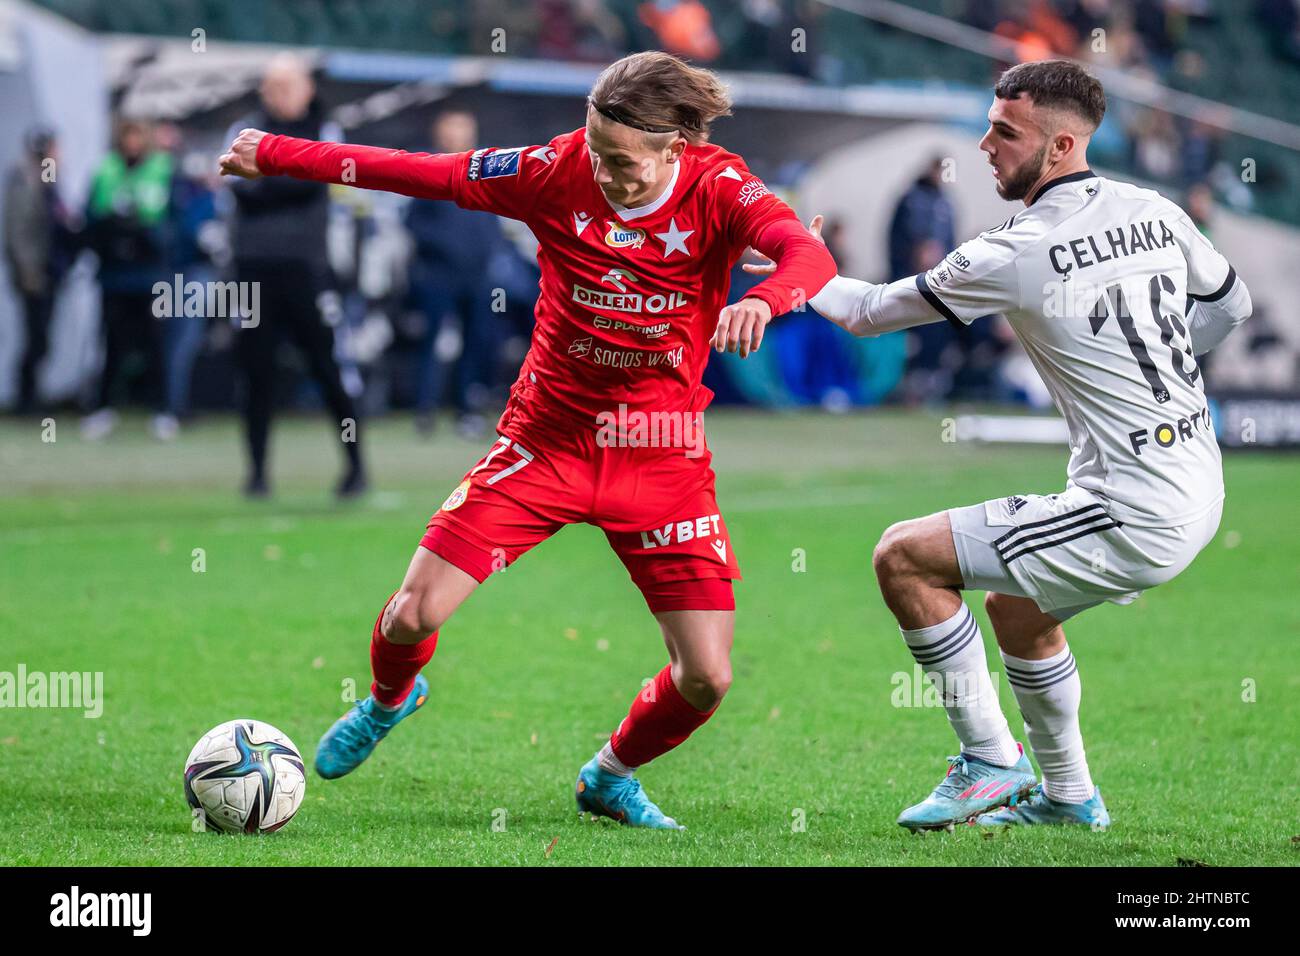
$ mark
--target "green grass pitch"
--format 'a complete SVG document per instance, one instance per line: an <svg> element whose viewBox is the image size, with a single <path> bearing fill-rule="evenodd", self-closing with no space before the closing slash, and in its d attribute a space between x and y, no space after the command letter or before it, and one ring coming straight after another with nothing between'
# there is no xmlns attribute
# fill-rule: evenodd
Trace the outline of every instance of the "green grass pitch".
<svg viewBox="0 0 1300 956"><path fill-rule="evenodd" d="M1084 679L1083 728L1092 770L1115 820L1109 833L1049 831L907 835L894 817L935 785L956 745L940 708L893 706L913 666L870 576L870 548L891 521L1010 493L1060 490L1066 450L943 444L940 412L854 416L710 414L720 500L746 580L739 586L734 688L714 719L683 746L641 772L649 794L689 829L674 835L578 821L571 792L576 772L622 717L635 691L667 660L655 623L598 530L572 526L484 585L444 630L431 666L432 701L352 776L329 783L311 775L301 812L283 831L261 839L194 833L181 787L182 763L199 734L225 719L255 716L288 732L310 761L319 734L345 709L344 688L368 686L368 633L381 602L398 584L428 516L490 443L416 439L406 418L377 423L366 435L377 489L367 501L339 508L327 496L337 471L323 420L282 420L272 441L277 497L251 505L236 496L243 456L233 421L204 421L167 447L153 443L135 418L102 446L80 442L73 417L60 417L52 444L34 423L0 425L0 671L103 671L104 712L97 720L72 710L0 709L0 864L491 864L960 865L964 864L1295 865L1300 698L1297 510L1300 458L1255 453L1226 460L1228 500L1219 535L1184 575L1126 608L1099 607L1066 627ZM1014 732L1024 737L978 595L971 595Z"/></svg>

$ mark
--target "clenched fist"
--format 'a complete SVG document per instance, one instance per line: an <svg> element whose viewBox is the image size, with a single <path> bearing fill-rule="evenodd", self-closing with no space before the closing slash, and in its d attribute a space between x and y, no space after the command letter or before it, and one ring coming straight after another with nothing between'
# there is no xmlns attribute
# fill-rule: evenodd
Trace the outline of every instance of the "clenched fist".
<svg viewBox="0 0 1300 956"><path fill-rule="evenodd" d="M719 351L738 352L742 359L760 347L766 325L772 320L771 308L765 301L755 298L746 298L721 310L717 327L712 341L713 347Z"/></svg>
<svg viewBox="0 0 1300 956"><path fill-rule="evenodd" d="M267 135L264 131L246 128L240 131L227 152L221 155L219 159L220 171L222 175L233 175L248 179L255 179L262 176L255 159L260 141Z"/></svg>

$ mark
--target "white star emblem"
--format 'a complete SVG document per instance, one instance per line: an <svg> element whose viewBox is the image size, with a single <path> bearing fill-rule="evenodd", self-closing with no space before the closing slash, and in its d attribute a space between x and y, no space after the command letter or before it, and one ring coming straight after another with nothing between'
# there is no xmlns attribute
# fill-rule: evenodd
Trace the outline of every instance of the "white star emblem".
<svg viewBox="0 0 1300 956"><path fill-rule="evenodd" d="M686 246L686 239L694 234L694 230L680 230L676 227L675 218L671 218L669 230L664 233L655 234L655 238L659 239L665 243L664 259L670 257L676 250L689 257L691 253Z"/></svg>

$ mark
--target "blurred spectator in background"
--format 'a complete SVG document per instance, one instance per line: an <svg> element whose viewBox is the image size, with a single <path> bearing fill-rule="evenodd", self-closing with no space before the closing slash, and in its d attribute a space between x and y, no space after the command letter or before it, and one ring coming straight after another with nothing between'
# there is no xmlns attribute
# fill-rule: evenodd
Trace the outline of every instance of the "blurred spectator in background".
<svg viewBox="0 0 1300 956"><path fill-rule="evenodd" d="M723 50L713 27L711 15L707 7L698 0L648 0L638 7L639 19L654 31L661 50L704 64L716 59Z"/></svg>
<svg viewBox="0 0 1300 956"><path fill-rule="evenodd" d="M4 243L9 272L24 318L25 344L20 357L19 384L15 410L20 415L38 409L37 370L47 351L49 326L60 281L71 260L74 236L70 217L58 194L56 183L57 143L53 131L37 127L27 133L22 154L9 171L6 187L4 209Z"/></svg>
<svg viewBox="0 0 1300 956"><path fill-rule="evenodd" d="M1214 212L1214 202L1212 190L1206 182L1196 182L1188 189L1183 206L1189 217L1200 232L1212 240L1211 231L1211 222ZM1196 357L1197 365L1207 377L1211 363L1214 359L1213 349Z"/></svg>
<svg viewBox="0 0 1300 956"><path fill-rule="evenodd" d="M1218 159L1218 151L1221 134L1218 130L1206 123L1197 121L1186 121L1181 124L1183 131L1180 153L1181 161L1179 184L1203 184L1210 175Z"/></svg>
<svg viewBox="0 0 1300 956"><path fill-rule="evenodd" d="M894 210L889 229L890 282L929 270L955 247L955 213L942 188L944 158L936 156L903 195ZM913 344L903 385L905 400L914 401L927 397L941 397L950 392L958 353L950 348L955 342L955 332L948 323L934 323L909 330Z"/></svg>
<svg viewBox="0 0 1300 956"><path fill-rule="evenodd" d="M143 122L127 118L118 123L115 146L100 165L93 178L86 217L86 241L98 256L102 306L101 319L105 351L103 368L93 400L93 411L82 422L83 436L92 441L110 434L118 421L114 407L121 377L142 379L141 399L156 411L152 423L154 436L164 441L175 436L178 421L164 403L163 325L153 314L154 283L167 278L166 237L172 166L170 155L153 149L151 128ZM125 375L131 370L128 360L136 353L144 355L143 375Z"/></svg>
<svg viewBox="0 0 1300 956"><path fill-rule="evenodd" d="M1300 5L1294 0L1256 0L1256 16L1266 29L1266 34L1275 54L1296 63L1300 63Z"/></svg>
<svg viewBox="0 0 1300 956"><path fill-rule="evenodd" d="M1198 182L1189 188L1184 206L1185 210L1200 232L1208 236L1210 220L1213 214L1213 195L1209 186L1203 182Z"/></svg>
<svg viewBox="0 0 1300 956"><path fill-rule="evenodd" d="M622 23L607 7L603 0L538 0L535 4L540 16L539 30L536 45L536 54L543 57L605 64L620 57L626 51L627 39Z"/></svg>
<svg viewBox="0 0 1300 956"><path fill-rule="evenodd" d="M218 217L216 198L220 180L212 165L210 151L186 150L178 129L172 147L176 162L170 206L169 268L173 274L181 274L186 282L206 283L219 280L218 265L228 264L229 252L224 226ZM185 315L183 311L164 320L164 347L167 405L179 419L189 414L193 366L205 339L208 315Z"/></svg>
<svg viewBox="0 0 1300 956"><path fill-rule="evenodd" d="M1151 109L1145 109L1138 112L1135 123L1130 127L1133 154L1130 160L1140 175L1167 181L1174 180L1181 171L1181 148L1177 127L1171 114Z"/></svg>
<svg viewBox="0 0 1300 956"><path fill-rule="evenodd" d="M339 498L360 495L368 486L360 449L360 429L355 402L344 386L334 351L335 331L321 306L332 286L327 257L326 234L329 210L329 186L282 176L231 182L235 205L231 243L237 281L258 284L260 314L255 325L235 329L236 347L245 378L245 426L250 468L244 491L250 498L268 495L267 449L276 388L276 352L282 338L297 346L332 415L347 466L335 489ZM326 122L315 99L315 84L305 63L293 55L279 55L270 62L261 85L262 108L235 125L225 139L231 142L242 127L317 140L336 141L342 137L337 125Z"/></svg>
<svg viewBox="0 0 1300 956"><path fill-rule="evenodd" d="M792 397L801 404L815 404L830 412L843 412L861 401L852 338L812 310L799 309L784 317L773 327L772 336L775 346L775 360L785 386ZM843 263L845 250L845 232L841 221L832 218L823 227L822 238L834 258Z"/></svg>
<svg viewBox="0 0 1300 956"><path fill-rule="evenodd" d="M1073 29L1046 0L1029 0L1029 2L996 4L980 3L969 4L967 9L999 7L1006 18L995 24L992 31L1014 42L1020 62L1042 59L1061 54L1071 55L1077 39Z"/></svg>
<svg viewBox="0 0 1300 956"><path fill-rule="evenodd" d="M923 172L901 197L892 216L889 231L889 247L891 280L907 277L930 268L955 245L955 216L953 207L941 189L945 157L934 156Z"/></svg>
<svg viewBox="0 0 1300 956"><path fill-rule="evenodd" d="M459 322L461 350L452 373L452 401L458 415L458 431L467 437L476 437L485 431L482 405L497 343L493 308L493 285L488 278L489 263L506 246L497 217L488 213L464 210L449 202L413 199L405 213L414 248L409 283L414 304L425 320L416 367L415 409L417 429L426 434L432 432L444 385L437 343L447 317L454 316ZM439 153L463 152L475 148L478 136L477 122L470 113L454 110L441 113L432 125L432 151Z"/></svg>

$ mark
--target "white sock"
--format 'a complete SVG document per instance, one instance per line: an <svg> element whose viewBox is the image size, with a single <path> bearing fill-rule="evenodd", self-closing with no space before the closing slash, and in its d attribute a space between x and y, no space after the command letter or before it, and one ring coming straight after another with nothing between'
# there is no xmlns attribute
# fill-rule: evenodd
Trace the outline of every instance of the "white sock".
<svg viewBox="0 0 1300 956"><path fill-rule="evenodd" d="M611 744L607 741L597 755L598 763L602 770L620 776L629 777L633 775L635 768L631 768L622 763L613 752Z"/></svg>
<svg viewBox="0 0 1300 956"><path fill-rule="evenodd" d="M1001 709L988 671L984 645L978 625L968 607L963 602L958 611L950 618L942 623L915 630L900 629L903 637L917 662L943 696L945 710L965 754L1002 767L1013 766L1021 757Z"/></svg>
<svg viewBox="0 0 1300 956"><path fill-rule="evenodd" d="M1022 714L1029 744L1042 772L1044 792L1054 801L1076 804L1085 802L1093 796L1094 788L1087 766L1078 718L1081 696L1081 684L1074 659L1067 644L1058 654L1044 660L1025 660L1001 652L1003 662Z"/></svg>

